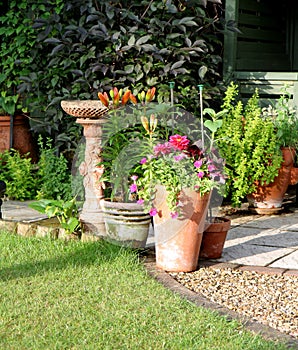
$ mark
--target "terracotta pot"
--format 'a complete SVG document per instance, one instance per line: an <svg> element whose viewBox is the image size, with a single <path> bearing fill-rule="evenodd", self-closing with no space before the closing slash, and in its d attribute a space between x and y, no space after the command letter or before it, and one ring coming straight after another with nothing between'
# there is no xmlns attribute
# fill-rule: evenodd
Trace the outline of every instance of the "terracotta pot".
<svg viewBox="0 0 298 350"><path fill-rule="evenodd" d="M271 209L280 209L282 206L282 202L285 194L290 183L291 175L291 170L293 167L295 156L295 150L292 148L282 148L282 152L284 160L278 173L273 182L267 185L261 185L256 182L257 188L255 192L247 196L250 206L254 208L266 209L270 209L270 213L272 212Z"/></svg>
<svg viewBox="0 0 298 350"><path fill-rule="evenodd" d="M231 220L227 218L220 217L216 217L212 222L206 222L201 245L200 253L200 257L208 259L216 259L221 258L224 245L228 231L231 225Z"/></svg>
<svg viewBox="0 0 298 350"><path fill-rule="evenodd" d="M13 137L12 148L16 149L23 155L29 152L31 159L35 161L37 157L37 148L34 142L30 129L29 121L27 117L22 115L16 115L13 119ZM10 116L0 116L0 153L6 150L10 150L11 140L11 129Z"/></svg>
<svg viewBox="0 0 298 350"><path fill-rule="evenodd" d="M113 202L105 200L101 200L101 204L106 231L106 239L113 243L133 248L144 248L148 237L151 220L150 214L144 212L143 207L136 203L129 203Z"/></svg>
<svg viewBox="0 0 298 350"><path fill-rule="evenodd" d="M290 185L294 185L298 184L298 167L293 167L291 170Z"/></svg>
<svg viewBox="0 0 298 350"><path fill-rule="evenodd" d="M172 219L170 215L170 211L166 203L167 193L163 186L158 186L156 194L155 205L159 213L153 217L156 254L156 263L157 267L166 271L184 272L188 272L196 270L197 266L202 237L207 210L209 204L210 194L206 194L202 198L200 194L190 189L184 189L181 193L179 199L181 206L181 214L177 219Z"/></svg>

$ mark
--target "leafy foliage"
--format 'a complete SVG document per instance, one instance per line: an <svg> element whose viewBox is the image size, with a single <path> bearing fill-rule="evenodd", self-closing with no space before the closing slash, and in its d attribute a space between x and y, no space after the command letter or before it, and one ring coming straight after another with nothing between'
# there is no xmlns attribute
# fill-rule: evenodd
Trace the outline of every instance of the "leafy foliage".
<svg viewBox="0 0 298 350"><path fill-rule="evenodd" d="M25 156L21 156L19 152L12 150L12 152L6 151L0 154L0 176L1 180L5 181L6 185L6 194L9 198L19 200L24 200L29 198L33 198L36 194L36 187L37 189L34 173L34 168L31 162L31 159Z"/></svg>
<svg viewBox="0 0 298 350"><path fill-rule="evenodd" d="M223 122L222 127L218 129L217 133L218 145L221 155L225 158L226 164L226 172L228 177L226 183L226 196L231 196L232 203L236 206L241 204L241 200L248 194L252 193L255 189L255 182L260 180L261 184L272 182L277 174L282 160L280 146L274 125L272 120L262 118L259 103L258 91L256 91L244 108L241 101L237 101L238 93L238 88L236 84L231 83L226 92L222 108L227 111L223 118Z"/></svg>
<svg viewBox="0 0 298 350"><path fill-rule="evenodd" d="M68 167L66 158L62 155L58 156L55 154L56 150L52 145L52 141L48 138L44 146L41 136L39 139L40 154L40 158L37 164L33 164L28 154L23 156L16 150L5 151L0 154L0 176L1 180L5 181L7 186L6 194L10 199L21 200L46 198L49 199L57 199L70 200L72 191L71 184L71 175Z"/></svg>
<svg viewBox="0 0 298 350"><path fill-rule="evenodd" d="M298 119L297 110L290 106L290 95L285 85L281 92L280 98L279 98L274 107L270 105L262 109L262 113L263 117L268 118L273 121L276 131L278 141L281 146L287 147L291 147L298 148Z"/></svg>
<svg viewBox="0 0 298 350"><path fill-rule="evenodd" d="M24 69L16 72L16 77L22 81L18 86L18 93L26 97L26 102L34 121L32 125L35 131L42 133L46 131L55 142L55 146L70 149L75 146L80 131L73 118L66 117L60 107L60 101L64 99L89 99L96 98L97 92L106 90L112 86L124 87L133 86L134 94L151 86L158 86L160 99L169 101L170 93L167 83L174 80L177 87L174 98L191 112L196 112L198 102L197 83L205 83L204 100L210 99L217 95L219 91L215 86L220 77L218 72L222 58L217 53L221 45L218 33L222 28L219 16L220 1L195 0L183 3L177 0L161 1L157 0L129 1L125 0L117 1L103 0L99 2L71 0L66 1L56 0L36 2L32 0L17 3L13 0L9 5L9 10L2 21L7 27L15 22L13 33L5 39L19 42L22 50Z"/></svg>
<svg viewBox="0 0 298 350"><path fill-rule="evenodd" d="M65 230L66 234L70 234L76 232L80 227L80 222L78 216L78 209L76 205L76 198L72 198L71 200L66 201L59 199L60 200L46 199L42 199L36 202L30 203L28 206L42 213L44 213L50 218L57 217L58 220L62 228Z"/></svg>
<svg viewBox="0 0 298 350"><path fill-rule="evenodd" d="M40 158L38 163L37 180L39 184L38 188L37 197L38 199L42 198L53 199L61 198L66 200L70 199L72 191L71 188L71 175L68 169L67 159L62 154L58 157L55 153L56 151L52 144L51 140L48 138L44 146L41 136L38 141L40 150Z"/></svg>

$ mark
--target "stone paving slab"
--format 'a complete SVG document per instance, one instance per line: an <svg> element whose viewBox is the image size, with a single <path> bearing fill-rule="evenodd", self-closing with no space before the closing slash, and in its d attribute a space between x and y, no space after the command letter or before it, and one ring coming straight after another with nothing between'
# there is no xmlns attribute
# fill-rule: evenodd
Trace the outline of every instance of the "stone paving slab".
<svg viewBox="0 0 298 350"><path fill-rule="evenodd" d="M291 253L295 252L295 249L289 248L282 248L266 246L258 245L254 245L245 243L243 244L239 244L224 248L222 257L217 261L224 262L228 262L241 264L246 265L267 266ZM290 268L297 268L298 266L295 267L291 266ZM288 268L285 266L278 266L283 267Z"/></svg>
<svg viewBox="0 0 298 350"><path fill-rule="evenodd" d="M298 248L298 231L274 229L262 229L242 227L237 227L229 230L226 241L225 247L230 247L236 245L245 243L253 245L269 246L276 247L283 247Z"/></svg>
<svg viewBox="0 0 298 350"><path fill-rule="evenodd" d="M298 269L298 249L292 253L283 257L267 266L271 267L274 267L292 269Z"/></svg>
<svg viewBox="0 0 298 350"><path fill-rule="evenodd" d="M20 201L3 201L2 208L1 206L2 218L5 220L17 221L28 222L32 222L47 218L47 216L40 213L35 210L28 207L28 205L31 201L22 202Z"/></svg>
<svg viewBox="0 0 298 350"><path fill-rule="evenodd" d="M285 214L281 216L269 216L259 217L252 221L243 224L242 226L245 227L254 227L263 229L270 228L278 228L281 230L289 227L290 226L298 231L298 213L295 213L291 214Z"/></svg>

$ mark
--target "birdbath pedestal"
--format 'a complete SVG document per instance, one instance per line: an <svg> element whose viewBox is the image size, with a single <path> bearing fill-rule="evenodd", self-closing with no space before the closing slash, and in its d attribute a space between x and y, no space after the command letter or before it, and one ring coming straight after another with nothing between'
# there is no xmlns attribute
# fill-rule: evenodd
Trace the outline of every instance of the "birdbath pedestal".
<svg viewBox="0 0 298 350"><path fill-rule="evenodd" d="M83 231L82 236L82 240L94 240L102 238L106 236L106 232L100 202L100 200L104 198L103 185L100 178L104 170L102 166L98 166L98 163L102 161L101 155L102 137L102 126L106 120L105 116L109 110L100 101L86 100L88 101L61 101L61 107L66 113L77 118L76 122L83 126L83 134L85 137L86 146L85 151L85 158L79 167L80 174L84 177L83 181L85 194L85 198L82 210L80 214L80 219Z"/></svg>

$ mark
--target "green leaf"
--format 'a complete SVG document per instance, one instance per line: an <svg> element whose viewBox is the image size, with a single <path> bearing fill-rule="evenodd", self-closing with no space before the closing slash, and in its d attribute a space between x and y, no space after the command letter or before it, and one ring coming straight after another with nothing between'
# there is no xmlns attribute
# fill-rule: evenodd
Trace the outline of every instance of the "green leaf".
<svg viewBox="0 0 298 350"><path fill-rule="evenodd" d="M135 37L133 34L128 41L128 45L131 46L133 46L135 43Z"/></svg>
<svg viewBox="0 0 298 350"><path fill-rule="evenodd" d="M136 45L141 45L147 42L151 37L151 35L146 35L140 38L136 41Z"/></svg>

